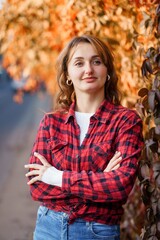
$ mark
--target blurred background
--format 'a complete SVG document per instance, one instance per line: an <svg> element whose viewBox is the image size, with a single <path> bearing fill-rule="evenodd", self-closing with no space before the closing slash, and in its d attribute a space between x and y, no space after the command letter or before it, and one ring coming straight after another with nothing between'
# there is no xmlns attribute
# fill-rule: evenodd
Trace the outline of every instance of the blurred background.
<svg viewBox="0 0 160 240"><path fill-rule="evenodd" d="M158 0L79 0L0 0L0 129L0 189L1 193L0 200L0 240L31 240L35 222L38 203L32 201L26 181L24 165L28 160L35 137L39 123L45 112L51 111L54 107L54 99L58 89L56 81L56 59L61 50L72 37L83 34L94 34L110 45L114 53L116 70L119 76L119 87L122 94L122 104L130 108L136 109L142 118L144 125L144 137L147 151L143 151L141 159L139 176L125 208L125 213L121 228L122 234L122 240L160 239L160 224L159 220L160 212L160 130L160 47L160 6Z"/></svg>
<svg viewBox="0 0 160 240"><path fill-rule="evenodd" d="M51 110L52 102L51 97L46 92L24 93L23 98L23 104L18 104L12 100L15 89L12 85L12 80L8 75L4 69L1 69L0 80L0 157L0 193L1 191L0 200L0 210L1 214L0 221L0 239L5 240L9 239L18 240L32 239L32 234L35 222L36 212L37 205L31 200L27 183L25 176L24 164L28 162L29 155L34 141L38 125L45 112Z"/></svg>

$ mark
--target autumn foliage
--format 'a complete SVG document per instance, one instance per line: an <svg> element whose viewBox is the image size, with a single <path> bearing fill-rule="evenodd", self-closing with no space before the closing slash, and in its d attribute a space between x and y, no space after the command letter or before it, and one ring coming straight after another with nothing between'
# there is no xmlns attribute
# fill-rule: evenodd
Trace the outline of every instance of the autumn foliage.
<svg viewBox="0 0 160 240"><path fill-rule="evenodd" d="M137 94L137 89L140 84L140 55L136 53L139 52L143 53L144 44L149 44L148 37L145 36L144 22L148 19L148 29L151 28L150 16L155 13L149 10L154 10L153 3L149 1L140 1L128 1L86 0L36 0L8 0L3 6L0 15L1 29L0 36L1 52L4 56L3 65L15 80L20 80L22 76L28 78L28 84L32 87L43 80L53 94L57 88L55 78L55 63L57 55L71 37L86 33L93 34L100 37L105 41L110 43L114 50L117 69L121 77L120 81L125 103L134 101ZM133 47L138 51L133 52Z"/></svg>
<svg viewBox="0 0 160 240"><path fill-rule="evenodd" d="M141 68L145 83L145 87L141 88L137 94L141 97L138 101L137 106L143 120L144 127L144 131L145 147L143 150L140 163L139 176L141 191L142 199L146 207L146 219L142 234L142 239L152 239L156 240L160 239L160 3L156 9L155 13L153 29L154 35L156 40L156 44L148 48L144 56L144 59Z"/></svg>
<svg viewBox="0 0 160 240"><path fill-rule="evenodd" d="M154 0L71 0L6 0L0 12L0 21L1 25L0 38L0 52L3 56L3 65L15 81L20 81L24 76L27 80L26 85L27 89L34 89L42 82L46 84L47 90L54 94L57 90L55 65L58 53L73 36L84 34L92 34L97 36L111 45L115 56L115 63L119 77L119 85L123 98L123 104L129 107L134 107L137 101L136 107L144 121L144 134L146 146L142 156L140 178L142 194L142 200L140 194L139 183L137 182L128 202L125 211L125 217L123 221L122 228L123 240L140 239L140 233L142 239L157 239L156 236L160 230L160 222L156 219L160 218L159 200L155 200L155 195L160 198L159 188L160 170L159 166L160 158L160 134L159 130L160 120L160 47L159 43L160 31L160 13L158 1ZM144 210L146 206L148 216L148 223L145 222L146 216ZM152 226L153 231L146 234L145 231ZM145 194L151 194L153 198L144 198ZM153 204L157 204L155 208L149 207ZM154 192L153 196L150 192Z"/></svg>

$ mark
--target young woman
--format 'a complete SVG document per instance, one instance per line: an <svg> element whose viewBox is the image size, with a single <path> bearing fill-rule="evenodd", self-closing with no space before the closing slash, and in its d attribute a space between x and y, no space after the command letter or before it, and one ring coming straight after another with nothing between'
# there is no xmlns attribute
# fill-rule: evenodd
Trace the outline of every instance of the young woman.
<svg viewBox="0 0 160 240"><path fill-rule="evenodd" d="M142 133L142 122L136 112L123 107L120 104L117 86L117 77L114 66L112 54L108 46L96 37L84 35L71 40L59 56L57 65L58 71L57 78L60 88L60 92L57 98L57 110L53 113L49 113L45 115L40 125L30 159L30 163L24 166L30 170L26 175L29 179L30 190L33 199L41 202L38 212L36 225L34 235L34 240L88 240L92 239L115 240L120 240L120 221L123 213L123 209L122 205L126 203L129 194L134 184L136 176L138 161L143 144Z"/></svg>

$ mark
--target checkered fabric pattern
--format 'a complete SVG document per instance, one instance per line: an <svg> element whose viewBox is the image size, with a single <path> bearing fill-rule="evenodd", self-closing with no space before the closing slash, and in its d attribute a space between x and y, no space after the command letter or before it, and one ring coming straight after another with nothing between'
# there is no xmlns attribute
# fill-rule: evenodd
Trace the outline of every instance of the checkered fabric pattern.
<svg viewBox="0 0 160 240"><path fill-rule="evenodd" d="M68 112L58 111L51 113L46 113L40 124L40 125L30 159L30 163L37 163L41 164L39 160L32 154L37 151L47 159L49 163L58 169L64 171L63 176L62 188L46 184L40 181L38 181L30 186L31 194L34 200L39 201L47 207L56 211L62 211L68 213L70 217L70 222L72 222L77 218L82 218L89 221L95 221L106 224L118 224L123 213L123 209L122 205L126 202L129 194L133 187L136 177L138 165L138 160L143 146L142 127L142 122L140 118L134 110L130 110L120 105L117 106L105 100L104 100L94 115L90 119L90 123L88 131L81 145L79 144L80 129L75 118L75 103L72 104ZM108 172L104 172L104 170L116 151L120 151L122 155L122 161L118 169Z"/></svg>

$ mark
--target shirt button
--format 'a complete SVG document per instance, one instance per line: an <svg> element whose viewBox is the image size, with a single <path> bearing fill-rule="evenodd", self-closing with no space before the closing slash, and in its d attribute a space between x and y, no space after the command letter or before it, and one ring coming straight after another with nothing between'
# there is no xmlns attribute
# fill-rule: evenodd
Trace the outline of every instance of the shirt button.
<svg viewBox="0 0 160 240"><path fill-rule="evenodd" d="M76 157L77 158L80 156L77 154Z"/></svg>

